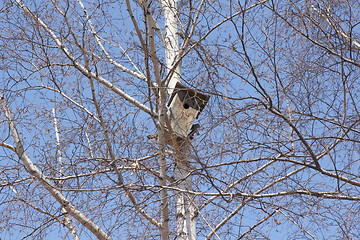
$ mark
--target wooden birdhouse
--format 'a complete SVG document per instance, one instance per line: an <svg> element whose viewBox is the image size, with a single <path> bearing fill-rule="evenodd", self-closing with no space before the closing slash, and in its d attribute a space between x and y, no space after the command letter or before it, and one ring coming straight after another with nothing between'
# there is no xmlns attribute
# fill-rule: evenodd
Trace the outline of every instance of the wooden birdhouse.
<svg viewBox="0 0 360 240"><path fill-rule="evenodd" d="M187 137L195 119L197 119L200 114L208 101L210 96L200 93L194 90L188 88L184 86L178 82L169 100L168 105L168 113L173 133L182 138L186 138Z"/></svg>

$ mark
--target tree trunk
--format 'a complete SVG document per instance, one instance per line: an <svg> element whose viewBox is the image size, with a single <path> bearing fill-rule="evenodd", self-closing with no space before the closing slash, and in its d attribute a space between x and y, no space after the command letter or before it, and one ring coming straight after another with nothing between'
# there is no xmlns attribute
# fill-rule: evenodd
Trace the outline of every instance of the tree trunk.
<svg viewBox="0 0 360 240"><path fill-rule="evenodd" d="M186 191L192 191L192 181L190 175L191 170L189 161L190 143L188 139L175 144L176 154L174 177L176 183L176 187L180 189L177 194L176 209L177 239L196 239L196 225L195 208L193 202L193 196ZM181 72L180 65L177 61L179 60L178 17L177 0L161 0L165 21L165 36L164 40L165 46L166 63L168 71L168 74L165 80L168 96L170 97L175 87L177 82L181 82ZM174 137L176 139L175 134Z"/></svg>
<svg viewBox="0 0 360 240"><path fill-rule="evenodd" d="M180 147L177 153L177 159L175 168L174 173L174 177L177 184L177 188L181 189L177 194L176 212L177 235L180 240L190 239L192 240L196 239L196 218L195 213L196 211L194 201L194 196L187 191L192 191L192 187L193 183L190 175L191 171L191 168L189 160L190 156L190 141L186 140Z"/></svg>

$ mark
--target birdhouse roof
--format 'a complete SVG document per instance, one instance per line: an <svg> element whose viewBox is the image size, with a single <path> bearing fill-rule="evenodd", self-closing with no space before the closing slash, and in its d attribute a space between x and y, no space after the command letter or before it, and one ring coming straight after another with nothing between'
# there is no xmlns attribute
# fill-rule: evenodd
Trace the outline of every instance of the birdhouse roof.
<svg viewBox="0 0 360 240"><path fill-rule="evenodd" d="M208 101L210 97L210 96L201 93L196 91L196 90L191 89L184 86L180 83L178 82L176 85L174 90L170 98L168 105L170 106L173 100L177 95L179 99L179 100L190 107L200 112L202 111Z"/></svg>

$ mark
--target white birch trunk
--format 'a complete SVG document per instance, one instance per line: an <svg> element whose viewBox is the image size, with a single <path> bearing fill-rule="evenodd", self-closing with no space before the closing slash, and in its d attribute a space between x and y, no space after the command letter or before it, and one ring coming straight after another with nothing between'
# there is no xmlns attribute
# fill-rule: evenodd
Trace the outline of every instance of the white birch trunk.
<svg viewBox="0 0 360 240"><path fill-rule="evenodd" d="M190 141L185 141L179 150L176 164L174 172L174 177L178 185L176 186L184 192L179 191L177 194L176 211L177 239L184 240L196 240L196 222L197 218L195 214L196 210L195 205L193 201L194 196L186 191L193 191L192 187L193 183L190 175L191 171L191 167L189 161L190 145Z"/></svg>
<svg viewBox="0 0 360 240"><path fill-rule="evenodd" d="M189 142L185 141L182 145L177 147L177 153L174 174L175 181L178 183L177 187L181 189L177 194L176 210L177 238L181 240L189 239L196 240L196 227L195 206L192 201L193 196L185 191L192 190L192 182L191 177L189 177L190 172L189 153ZM171 96L177 82L181 82L181 71L179 62L179 44L178 23L177 0L161 0L165 21L165 28L164 43L166 62L168 73L166 81L167 91L168 96Z"/></svg>
<svg viewBox="0 0 360 240"><path fill-rule="evenodd" d="M54 121L55 134L56 138L57 153L57 157L59 165L59 178L63 177L63 168L62 155L60 143L60 136L58 126L55 107L52 110ZM64 213L64 223L65 225L69 230L74 239L75 240L80 240L80 239L70 217L69 216L66 209L63 206L61 209ZM63 188L63 183L60 179L58 185L60 189Z"/></svg>
<svg viewBox="0 0 360 240"><path fill-rule="evenodd" d="M176 64L178 60L179 46L178 22L177 5L178 0L161 0L161 4L163 9L165 21L165 27L164 44L166 60L166 64L168 71L168 78L166 82L168 95L170 96L173 91L175 87L176 83L181 81L180 74L181 74L180 69L180 64Z"/></svg>

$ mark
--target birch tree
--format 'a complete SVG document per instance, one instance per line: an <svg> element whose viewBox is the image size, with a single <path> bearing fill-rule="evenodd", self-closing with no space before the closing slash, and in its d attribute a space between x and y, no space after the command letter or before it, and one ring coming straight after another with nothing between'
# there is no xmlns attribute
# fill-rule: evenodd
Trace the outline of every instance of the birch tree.
<svg viewBox="0 0 360 240"><path fill-rule="evenodd" d="M128 0L123 1L53 0L39 1L14 0L0 2L1 97L0 124L0 239L303 239L357 239L360 210L359 100L360 1L290 1ZM173 106L175 99L186 91L179 105L182 110ZM187 97L196 105L193 109L187 103Z"/></svg>

